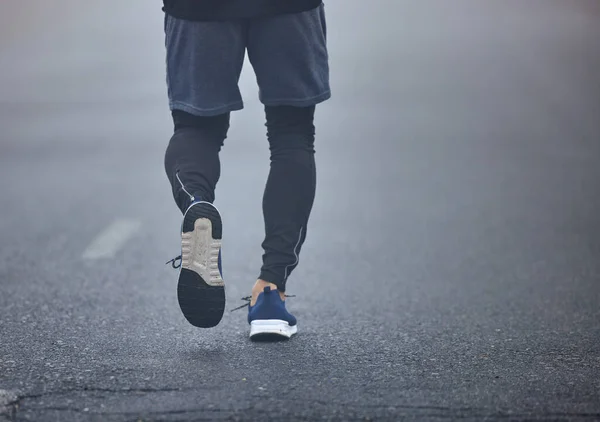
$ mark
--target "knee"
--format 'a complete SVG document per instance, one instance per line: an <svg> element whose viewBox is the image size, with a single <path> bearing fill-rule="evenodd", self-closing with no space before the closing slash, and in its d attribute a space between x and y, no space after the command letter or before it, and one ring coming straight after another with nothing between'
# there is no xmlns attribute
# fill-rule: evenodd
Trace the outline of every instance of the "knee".
<svg viewBox="0 0 600 422"><path fill-rule="evenodd" d="M293 150L302 150L310 153L314 153L315 130L314 119L315 107L267 106L265 109L266 117L267 135L269 140L270 148L273 154L278 154Z"/></svg>
<svg viewBox="0 0 600 422"><path fill-rule="evenodd" d="M198 116L179 110L173 110L172 115L174 126L174 130L176 134L178 133L192 131L198 132L204 138L216 139L222 144L228 133L230 122L230 113L227 113L214 116Z"/></svg>
<svg viewBox="0 0 600 422"><path fill-rule="evenodd" d="M307 107L277 106L265 106L266 122L269 137L285 134L300 134L314 136L315 132L314 122L315 106Z"/></svg>

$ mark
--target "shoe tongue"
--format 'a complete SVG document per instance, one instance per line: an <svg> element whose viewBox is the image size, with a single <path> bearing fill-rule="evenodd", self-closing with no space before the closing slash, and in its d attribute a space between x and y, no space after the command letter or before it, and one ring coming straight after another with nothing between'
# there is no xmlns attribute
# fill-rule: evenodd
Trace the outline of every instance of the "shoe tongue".
<svg viewBox="0 0 600 422"><path fill-rule="evenodd" d="M265 294L267 294L271 292L271 288L270 286L266 286L263 291L264 291Z"/></svg>

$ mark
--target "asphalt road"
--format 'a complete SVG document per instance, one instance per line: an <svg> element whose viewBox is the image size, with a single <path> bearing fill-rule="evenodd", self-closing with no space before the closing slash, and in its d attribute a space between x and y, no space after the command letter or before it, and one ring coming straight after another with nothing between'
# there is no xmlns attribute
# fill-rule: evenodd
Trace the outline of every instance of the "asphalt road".
<svg viewBox="0 0 600 422"><path fill-rule="evenodd" d="M290 308L299 319L299 335L285 344L250 343L245 311L227 313L218 329L200 330L187 325L176 304L176 272L163 264L178 253L180 219L163 172L162 157L171 129L165 96L162 21L159 2L54 1L0 2L0 391L0 418L28 421L244 420L600 420L600 8L595 0L476 1L332 0L327 3L334 98L318 110L318 196L299 268L290 281ZM229 311L250 289L260 265L262 232L261 195L268 168L268 152L254 78L248 69L241 82L247 108L236 115L223 155L223 175L216 197L224 219L224 267Z"/></svg>

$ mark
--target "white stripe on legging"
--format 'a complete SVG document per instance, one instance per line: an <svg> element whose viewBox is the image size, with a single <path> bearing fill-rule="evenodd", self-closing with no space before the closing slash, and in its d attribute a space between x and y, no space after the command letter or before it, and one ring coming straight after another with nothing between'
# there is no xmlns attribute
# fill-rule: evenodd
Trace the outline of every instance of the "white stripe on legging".
<svg viewBox="0 0 600 422"><path fill-rule="evenodd" d="M189 193L186 189L179 176L179 172L177 172L176 175L176 177L180 184L182 189L189 197L192 202L196 201L195 200L194 196Z"/></svg>
<svg viewBox="0 0 600 422"><path fill-rule="evenodd" d="M288 269L293 266L297 265L299 261L299 256L297 250L298 247L301 241L302 236L304 228L302 227L301 226L300 232L297 243L296 244L294 248L295 262L292 264L286 266L285 271L284 281L286 281L288 277Z"/></svg>

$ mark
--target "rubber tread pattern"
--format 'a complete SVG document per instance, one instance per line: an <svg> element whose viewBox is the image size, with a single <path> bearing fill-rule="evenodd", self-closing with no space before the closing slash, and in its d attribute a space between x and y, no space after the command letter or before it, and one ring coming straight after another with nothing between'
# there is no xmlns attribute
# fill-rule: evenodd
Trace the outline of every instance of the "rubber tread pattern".
<svg viewBox="0 0 600 422"><path fill-rule="evenodd" d="M184 316L189 323L199 328L209 328L217 326L223 317L225 307L225 288L221 286L214 287L207 284L199 274L190 270L182 269L179 276L177 291L179 305ZM199 203L191 207L186 213L183 224L183 232L189 232L194 230L195 221L200 218L209 218L212 224L212 239L222 239L222 222L218 210L209 203Z"/></svg>

